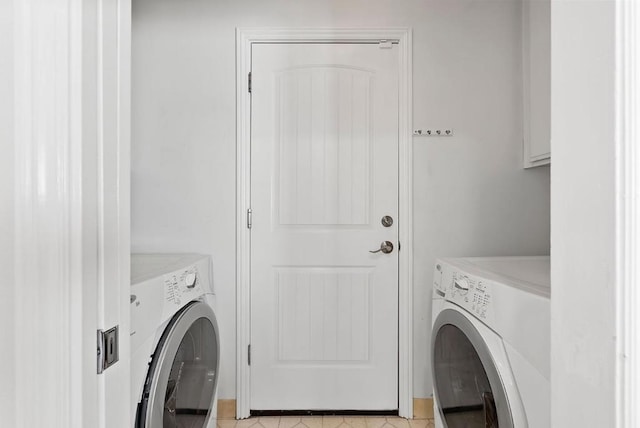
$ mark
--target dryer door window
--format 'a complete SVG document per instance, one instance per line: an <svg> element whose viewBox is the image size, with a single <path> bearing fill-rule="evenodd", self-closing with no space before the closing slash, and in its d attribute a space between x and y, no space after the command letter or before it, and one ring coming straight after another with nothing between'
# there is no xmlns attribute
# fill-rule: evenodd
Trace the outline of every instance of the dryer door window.
<svg viewBox="0 0 640 428"><path fill-rule="evenodd" d="M459 312L445 309L438 317L434 325L434 336L432 340L432 370L434 378L434 389L440 413L448 428L513 428L513 423L505 391L499 375L485 342L472 324Z"/></svg>
<svg viewBox="0 0 640 428"><path fill-rule="evenodd" d="M145 385L144 393L136 415L137 427L192 428L206 427L209 420L217 383L219 338L215 318L211 309L206 303L194 302L175 315L165 331L154 354Z"/></svg>

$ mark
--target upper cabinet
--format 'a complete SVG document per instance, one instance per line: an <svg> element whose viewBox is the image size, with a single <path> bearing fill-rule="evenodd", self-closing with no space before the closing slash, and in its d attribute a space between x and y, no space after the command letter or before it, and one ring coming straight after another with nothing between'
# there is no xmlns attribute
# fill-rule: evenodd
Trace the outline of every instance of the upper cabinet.
<svg viewBox="0 0 640 428"><path fill-rule="evenodd" d="M524 120L524 167L528 168L551 163L550 140L551 89L550 84L551 63L550 22L550 0L523 0L523 32L522 36L523 50L523 96L524 104L523 108Z"/></svg>

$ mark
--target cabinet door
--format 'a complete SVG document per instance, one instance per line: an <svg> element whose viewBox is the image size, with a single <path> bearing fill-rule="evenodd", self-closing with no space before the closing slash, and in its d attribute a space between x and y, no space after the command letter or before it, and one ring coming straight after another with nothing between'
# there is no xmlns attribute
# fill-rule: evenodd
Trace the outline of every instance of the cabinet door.
<svg viewBox="0 0 640 428"><path fill-rule="evenodd" d="M550 37L550 0L523 0L523 44L524 122L524 168L542 165L550 163L550 56L551 52Z"/></svg>

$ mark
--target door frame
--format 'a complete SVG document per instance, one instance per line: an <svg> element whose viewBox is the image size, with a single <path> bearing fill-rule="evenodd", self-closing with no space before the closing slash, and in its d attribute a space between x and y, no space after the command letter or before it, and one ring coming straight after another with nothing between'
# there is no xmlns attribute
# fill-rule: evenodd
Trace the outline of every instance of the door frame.
<svg viewBox="0 0 640 428"><path fill-rule="evenodd" d="M402 244L402 249L399 253L399 267L398 286L399 290L398 333L398 409L400 417L413 418L413 308L412 299L413 291L412 182L412 134L411 130L412 104L412 32L410 28L236 28L236 35L236 133L236 350L236 417L241 420L250 416L250 367L248 363L248 348L250 344L250 231L247 225L247 214L250 207L250 175L251 99L248 89L248 75L251 69L251 48L253 43L377 43L383 40L397 42L399 49L399 209L399 240Z"/></svg>
<svg viewBox="0 0 640 428"><path fill-rule="evenodd" d="M15 405L13 417L16 426L87 427L127 426L130 422L129 413L129 383L129 300L130 291L129 198L131 0L22 0L13 2L14 128L14 279L12 283L14 299L14 368L14 387ZM97 373L97 329L105 330L119 324L119 361L102 374Z"/></svg>
<svg viewBox="0 0 640 428"><path fill-rule="evenodd" d="M640 7L637 3L618 0L615 5L616 13L616 103L615 107L616 123L615 143L616 147L616 214L616 264L615 268L616 284L615 294L616 314L616 375L615 379L616 407L615 427L620 428L638 427L640 423L640 410L636 404L640 394L640 293L637 286L640 281L640 270L637 265L640 258L640 152L638 145L640 138L640 81L638 77L640 72Z"/></svg>

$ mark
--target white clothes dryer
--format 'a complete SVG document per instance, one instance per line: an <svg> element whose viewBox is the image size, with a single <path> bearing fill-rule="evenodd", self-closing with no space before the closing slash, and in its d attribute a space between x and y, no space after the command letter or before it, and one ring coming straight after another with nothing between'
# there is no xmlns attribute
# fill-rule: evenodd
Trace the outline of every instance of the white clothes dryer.
<svg viewBox="0 0 640 428"><path fill-rule="evenodd" d="M508 257L440 259L435 262L431 351L434 385L434 414L437 428L548 428L550 424L550 302L549 257Z"/></svg>
<svg viewBox="0 0 640 428"><path fill-rule="evenodd" d="M132 413L131 426L137 428L178 427L216 428L217 388L220 350L218 327L214 309L212 278L212 264L210 256L177 254L131 254L131 379Z"/></svg>

